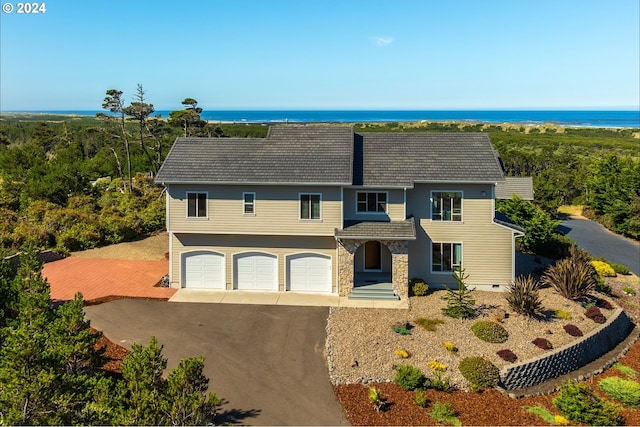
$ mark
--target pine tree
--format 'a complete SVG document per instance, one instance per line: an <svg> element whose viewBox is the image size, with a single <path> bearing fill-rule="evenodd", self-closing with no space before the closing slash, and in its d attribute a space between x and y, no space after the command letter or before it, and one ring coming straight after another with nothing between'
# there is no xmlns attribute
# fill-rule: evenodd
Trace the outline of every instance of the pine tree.
<svg viewBox="0 0 640 427"><path fill-rule="evenodd" d="M457 282L457 289L450 289L445 285L447 291L446 295L441 298L447 302L447 307L442 309L443 313L449 317L458 318L465 318L472 317L476 314L475 301L472 297L473 289L468 289L465 284L466 279L468 279L468 275L464 274L464 269L456 269L453 274L453 275Z"/></svg>

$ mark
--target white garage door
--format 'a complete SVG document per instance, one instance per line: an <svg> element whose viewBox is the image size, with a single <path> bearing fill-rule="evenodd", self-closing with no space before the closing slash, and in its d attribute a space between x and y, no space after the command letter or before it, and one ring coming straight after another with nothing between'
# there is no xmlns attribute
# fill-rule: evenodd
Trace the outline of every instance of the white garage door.
<svg viewBox="0 0 640 427"><path fill-rule="evenodd" d="M278 287L277 276L277 257L274 255L256 252L236 255L234 261L234 266L235 288L241 290L260 290L277 291Z"/></svg>
<svg viewBox="0 0 640 427"><path fill-rule="evenodd" d="M197 251L183 254L183 264L184 278L183 287L188 288L213 289L225 289L224 260L224 255L208 251Z"/></svg>
<svg viewBox="0 0 640 427"><path fill-rule="evenodd" d="M302 254L292 256L288 258L289 290L293 291L320 292L331 292L332 288L331 283L331 258L328 256L324 256L316 254Z"/></svg>

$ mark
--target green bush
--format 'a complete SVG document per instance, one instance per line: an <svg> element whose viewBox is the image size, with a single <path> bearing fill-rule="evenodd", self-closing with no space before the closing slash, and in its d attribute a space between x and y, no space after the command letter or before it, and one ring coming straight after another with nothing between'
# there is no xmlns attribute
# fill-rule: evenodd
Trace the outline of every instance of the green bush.
<svg viewBox="0 0 640 427"><path fill-rule="evenodd" d="M583 297L596 288L596 273L594 268L590 262L589 256L575 246L571 246L569 250L569 256L559 261L555 264L549 267L542 276L542 282L550 286L561 295L568 299L575 300Z"/></svg>
<svg viewBox="0 0 640 427"><path fill-rule="evenodd" d="M640 383L632 380L629 380L618 377L609 377L599 381L597 386L610 397L623 403L628 406L640 406Z"/></svg>
<svg viewBox="0 0 640 427"><path fill-rule="evenodd" d="M610 402L595 395L586 383L577 383L567 385L561 389L557 397L553 399L553 404L566 418L575 423L584 423L592 425L623 425L623 419L620 413L620 407Z"/></svg>
<svg viewBox="0 0 640 427"><path fill-rule="evenodd" d="M499 369L489 361L481 357L465 357L460 363L458 368L463 377L469 381L473 385L481 387L495 387L499 382Z"/></svg>
<svg viewBox="0 0 640 427"><path fill-rule="evenodd" d="M515 312L526 316L533 317L540 313L542 306L542 302L539 293L539 283L533 279L534 278L530 275L526 277L518 276L510 284L507 291L506 299L509 305Z"/></svg>
<svg viewBox="0 0 640 427"><path fill-rule="evenodd" d="M394 382L406 391L411 391L423 388L426 380L424 373L420 369L408 364L395 367L396 373L394 378Z"/></svg>
<svg viewBox="0 0 640 427"><path fill-rule="evenodd" d="M462 425L459 419L456 417L457 413L456 412L449 402L442 403L440 402L436 402L433 407L431 412L429 414L430 418L436 421L440 424L448 424L456 426L460 426Z"/></svg>
<svg viewBox="0 0 640 427"><path fill-rule="evenodd" d="M424 296L428 294L429 288L428 284L424 280L420 278L413 278L409 280L409 288L411 296Z"/></svg>
<svg viewBox="0 0 640 427"><path fill-rule="evenodd" d="M400 335L410 335L412 334L410 330L411 328L409 324L407 323L401 323L403 324L399 324L393 325L392 329L397 333Z"/></svg>
<svg viewBox="0 0 640 427"><path fill-rule="evenodd" d="M614 263L610 263L610 265L617 274L627 275L630 274L630 270L625 265Z"/></svg>
<svg viewBox="0 0 640 427"><path fill-rule="evenodd" d="M416 390L415 393L414 398L414 402L416 405L424 408L427 407L429 402L427 398L426 392L423 390Z"/></svg>
<svg viewBox="0 0 640 427"><path fill-rule="evenodd" d="M503 343L507 341L508 337L508 333L504 327L497 323L490 321L486 320L482 320L474 323L471 327L472 331L476 337L484 341L492 343Z"/></svg>

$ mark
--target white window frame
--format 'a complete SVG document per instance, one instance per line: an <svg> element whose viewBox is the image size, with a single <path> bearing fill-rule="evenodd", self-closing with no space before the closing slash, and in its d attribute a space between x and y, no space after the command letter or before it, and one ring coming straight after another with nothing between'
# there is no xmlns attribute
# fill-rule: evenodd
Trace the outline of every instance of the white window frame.
<svg viewBox="0 0 640 427"><path fill-rule="evenodd" d="M355 207L356 213L361 214L384 214L388 213L389 195L388 191L357 191L355 199ZM368 210L369 204L369 195L375 195L376 201L375 200L376 210L374 211ZM377 210L380 203L377 197L381 194L385 194L384 210L382 211ZM359 197L360 194L365 194L366 200L365 199L366 210L360 210L359 207L360 202Z"/></svg>
<svg viewBox="0 0 640 427"><path fill-rule="evenodd" d="M430 270L432 274L449 274L453 273L457 269L462 269L464 261L464 250L462 242L438 242L434 241L431 245L430 256ZM443 261L444 257L442 255L444 251L444 245L450 245L450 252L452 256L451 263L452 270L434 270L434 245L440 245L441 262L440 263L441 267L443 267ZM458 264L454 264L455 244L460 246L460 258Z"/></svg>
<svg viewBox="0 0 640 427"><path fill-rule="evenodd" d="M254 192L243 192L242 195L242 203L243 207L242 209L243 215L248 216L255 216L256 214L256 193ZM252 195L252 200L251 202L247 202L245 198L248 195ZM251 212L247 212L247 207L251 205Z"/></svg>
<svg viewBox="0 0 640 427"><path fill-rule="evenodd" d="M299 192L298 195L298 216L300 221L322 221L322 193L312 192ZM302 207L303 203L302 198L304 196L319 196L319 218L313 218L312 212L313 212L311 200L310 198L309 213L309 218L302 218Z"/></svg>
<svg viewBox="0 0 640 427"><path fill-rule="evenodd" d="M207 191L187 191L186 194L186 213L185 211L186 218L191 219L198 220L208 219L208 212L209 214L208 203L209 199ZM195 209L196 211L194 216L189 215L189 204L190 202L189 197L192 193L196 195L196 204ZM205 214L204 216L199 216L198 213L199 212L198 197L199 194L204 194L205 196L204 204Z"/></svg>
<svg viewBox="0 0 640 427"><path fill-rule="evenodd" d="M435 222L456 223L463 223L464 203L464 192L461 190L432 190L430 193L430 197L429 210L431 221ZM453 203L453 199L447 198L449 200L449 210L445 209L444 204L444 200L440 195L439 199L442 199L442 203L440 207L440 211L438 214L434 214L434 200L437 194L441 194L444 193L460 193L460 212L456 214ZM445 212L450 212L450 219L445 219ZM436 215L440 216L439 218L435 217ZM458 218L460 219L453 219Z"/></svg>

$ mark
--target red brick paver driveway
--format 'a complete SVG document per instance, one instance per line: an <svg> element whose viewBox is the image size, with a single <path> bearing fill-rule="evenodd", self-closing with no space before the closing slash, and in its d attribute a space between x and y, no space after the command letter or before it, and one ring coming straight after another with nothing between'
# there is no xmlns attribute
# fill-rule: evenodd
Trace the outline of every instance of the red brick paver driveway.
<svg viewBox="0 0 640 427"><path fill-rule="evenodd" d="M65 259L45 264L42 275L47 278L51 288L51 300L72 300L76 292L82 292L85 301L99 300L111 297L120 297L168 299L175 293L177 289L154 287L168 271L168 263L166 259L152 261L146 260L132 260L81 258L72 256Z"/></svg>

